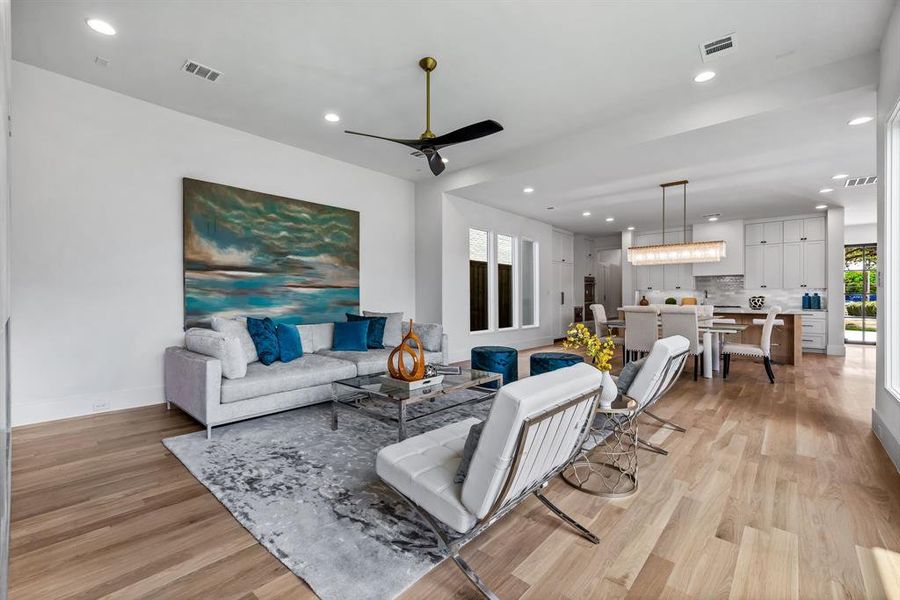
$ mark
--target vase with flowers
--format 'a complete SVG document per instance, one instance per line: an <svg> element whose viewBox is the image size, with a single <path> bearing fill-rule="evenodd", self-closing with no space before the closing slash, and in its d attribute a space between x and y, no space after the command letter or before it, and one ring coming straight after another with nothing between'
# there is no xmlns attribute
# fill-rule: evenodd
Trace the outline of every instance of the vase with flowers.
<svg viewBox="0 0 900 600"><path fill-rule="evenodd" d="M609 409L618 395L618 389L610 374L612 360L615 350L614 341L610 338L600 338L581 322L570 326L566 333L567 337L563 345L567 349L582 350L590 360L592 365L602 372L602 378L600 398L599 404L603 408Z"/></svg>

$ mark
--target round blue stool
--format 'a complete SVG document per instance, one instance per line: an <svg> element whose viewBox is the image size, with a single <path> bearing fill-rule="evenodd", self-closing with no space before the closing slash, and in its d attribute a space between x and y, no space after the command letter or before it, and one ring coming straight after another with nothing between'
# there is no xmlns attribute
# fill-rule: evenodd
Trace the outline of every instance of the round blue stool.
<svg viewBox="0 0 900 600"><path fill-rule="evenodd" d="M531 376L537 375L574 365L583 362L583 357L571 353L555 352L542 352L531 355L530 360L530 372Z"/></svg>
<svg viewBox="0 0 900 600"><path fill-rule="evenodd" d="M503 374L503 385L510 383L518 379L518 354L516 349L502 346L479 346L471 349L471 369ZM484 387L499 388L498 382L491 382Z"/></svg>

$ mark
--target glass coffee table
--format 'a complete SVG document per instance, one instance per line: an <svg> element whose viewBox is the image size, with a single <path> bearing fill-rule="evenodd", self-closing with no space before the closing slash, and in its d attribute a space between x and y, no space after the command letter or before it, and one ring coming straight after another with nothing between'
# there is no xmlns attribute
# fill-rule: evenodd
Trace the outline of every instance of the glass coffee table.
<svg viewBox="0 0 900 600"><path fill-rule="evenodd" d="M502 385L502 374L463 368L461 373L444 375L442 383L423 388L407 391L381 379L386 373L372 374L336 381L332 385L332 430L338 429L338 409L352 410L383 422L398 426L398 442L406 438L408 423L453 409L486 401L494 397L497 390L485 386L493 382ZM410 407L420 409L419 404L428 401L432 401L450 393L461 390L470 390L476 392L475 396L458 402L442 403L434 410L415 410L415 414L409 414ZM339 395L340 388L351 389L350 393ZM380 405L384 410L373 410Z"/></svg>

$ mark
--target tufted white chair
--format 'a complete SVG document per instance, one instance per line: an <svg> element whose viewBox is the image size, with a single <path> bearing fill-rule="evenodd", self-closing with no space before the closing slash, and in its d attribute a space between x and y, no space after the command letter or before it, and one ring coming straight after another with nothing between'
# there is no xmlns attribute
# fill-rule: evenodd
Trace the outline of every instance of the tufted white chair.
<svg viewBox="0 0 900 600"><path fill-rule="evenodd" d="M607 324L607 318L605 308L602 304L591 304L590 307L594 318L595 328L595 333L598 337L605 338L610 338L616 346L622 346L624 343L624 338L613 335Z"/></svg>
<svg viewBox="0 0 900 600"><path fill-rule="evenodd" d="M625 362L634 357L642 356L650 352L659 336L658 325L658 306L628 306L624 308L626 326L624 340Z"/></svg>
<svg viewBox="0 0 900 600"><path fill-rule="evenodd" d="M759 345L746 344L740 343L726 343L722 350L724 357L724 366L723 377L727 378L730 368L730 362L732 354L757 358L762 358L770 383L775 383L775 379L771 364L770 352L771 348L771 337L776 319L776 315L782 311L781 307L775 306L769 309L763 325L761 339Z"/></svg>
<svg viewBox="0 0 900 600"><path fill-rule="evenodd" d="M661 307L662 337L681 336L687 339L689 343L689 352L694 358L694 370L693 377L696 382L698 378L699 368L705 349L699 338L699 326L697 306L682 306L669 305Z"/></svg>

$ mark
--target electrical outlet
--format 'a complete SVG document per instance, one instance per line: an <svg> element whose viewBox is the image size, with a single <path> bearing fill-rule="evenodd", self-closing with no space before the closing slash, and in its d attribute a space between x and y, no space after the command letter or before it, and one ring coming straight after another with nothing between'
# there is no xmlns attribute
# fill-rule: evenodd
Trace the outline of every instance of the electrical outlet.
<svg viewBox="0 0 900 600"><path fill-rule="evenodd" d="M109 401L97 401L93 403L92 408L93 412L97 412L106 411L110 410L110 406Z"/></svg>

